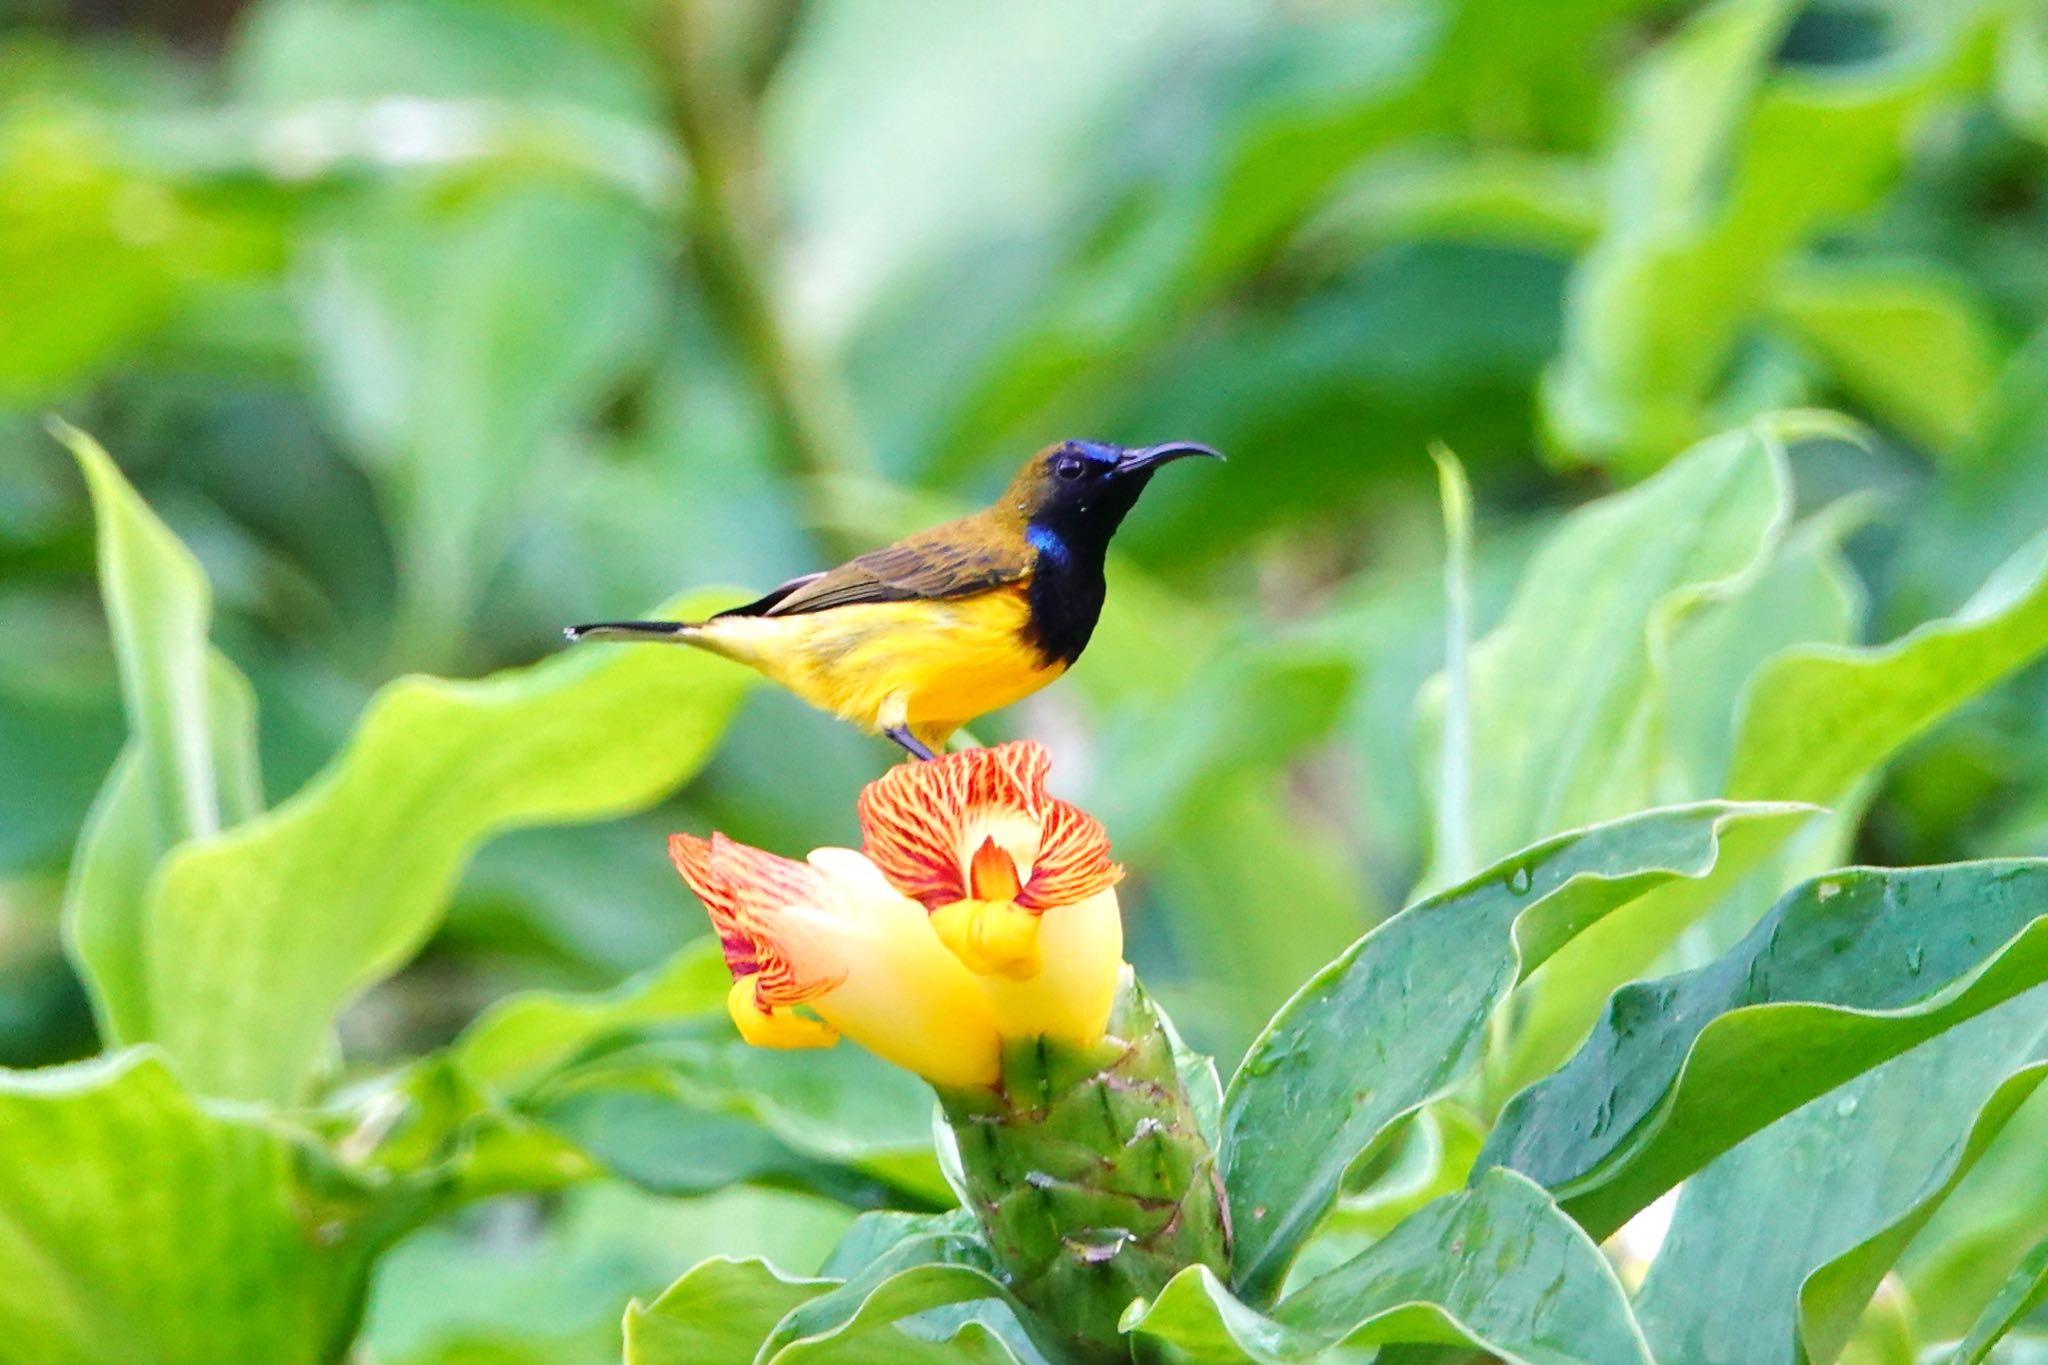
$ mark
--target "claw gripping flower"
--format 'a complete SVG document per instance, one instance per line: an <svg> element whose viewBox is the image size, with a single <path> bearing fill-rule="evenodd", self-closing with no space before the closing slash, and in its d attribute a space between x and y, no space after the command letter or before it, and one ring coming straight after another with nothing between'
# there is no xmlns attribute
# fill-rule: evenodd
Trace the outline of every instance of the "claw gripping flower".
<svg viewBox="0 0 2048 1365"><path fill-rule="evenodd" d="M843 1035L932 1082L958 1141L966 1197L1010 1288L1070 1353L1107 1359L1119 1355L1118 1316L1133 1298L1154 1294L1183 1265L1227 1266L1229 1231L1210 1141L1195 1118L1166 1027L1122 962L1122 925L1114 887L1121 877L1100 822L1046 792L1050 758L1043 746L1021 742L898 767L861 793L862 851L821 848L799 863L716 836L673 835L671 858L708 909L735 981L727 1005L746 1041L768 1047L827 1047Z"/></svg>

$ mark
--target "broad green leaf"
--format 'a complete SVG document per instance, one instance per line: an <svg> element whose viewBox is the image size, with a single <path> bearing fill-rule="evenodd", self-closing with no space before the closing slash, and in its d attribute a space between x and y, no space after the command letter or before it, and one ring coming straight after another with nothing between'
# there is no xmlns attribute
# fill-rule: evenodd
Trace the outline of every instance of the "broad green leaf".
<svg viewBox="0 0 2048 1365"><path fill-rule="evenodd" d="M434 1170L469 1194L520 1189L547 1190L601 1172L666 1195L700 1195L745 1182L801 1190L854 1206L945 1203L951 1198L933 1159L928 1133L929 1093L917 1080L852 1047L795 1055L757 1051L739 1043L723 1011L730 979L716 940L705 937L642 976L603 993L527 992L487 1009L451 1047L400 1072L386 1086L356 1092L332 1118L350 1147L372 1132L376 1141L353 1159L368 1170L408 1173Z"/></svg>
<svg viewBox="0 0 2048 1365"><path fill-rule="evenodd" d="M477 1082L513 1094L551 1074L580 1050L621 1029L722 1013L732 980L715 937L691 943L658 967L607 992L582 995L548 991L525 992L502 1000L479 1015L452 1046L453 1060Z"/></svg>
<svg viewBox="0 0 2048 1365"><path fill-rule="evenodd" d="M762 1344L761 1360L781 1365L892 1365L896 1362L1038 1361L1038 1350L1024 1337L1011 1300L992 1270L986 1246L973 1231L940 1231L916 1235L894 1245L848 1282L793 1308ZM997 1330L977 1316L945 1311L969 1304L1000 1306Z"/></svg>
<svg viewBox="0 0 2048 1365"><path fill-rule="evenodd" d="M1772 289L1771 311L1829 364L1841 386L1862 405L1940 456L1964 444L1972 432L1994 380L1998 342L1991 318L1958 280L1928 271L1891 267L1810 265L1785 272Z"/></svg>
<svg viewBox="0 0 2048 1365"><path fill-rule="evenodd" d="M1537 1187L1511 1173L1496 1170L1475 1185L1427 1205L1362 1254L1292 1293L1267 1317L1236 1298L1203 1267L1184 1271L1128 1319L1128 1330L1141 1340L1177 1353L1170 1358L1212 1365L1282 1365L1324 1359L1331 1348L1406 1343L1464 1347L1516 1365L1546 1365L1567 1360L1592 1365L1649 1365L1650 1357L1615 1274L1592 1242Z"/></svg>
<svg viewBox="0 0 2048 1365"><path fill-rule="evenodd" d="M1706 605L1680 625L1671 638L1666 672L1662 748L1668 800L1720 794L1725 788L1745 688L1760 666L1782 650L1811 645L1845 645L1851 641L1866 608L1861 584L1842 557L1841 541L1867 519L1871 509L1867 499L1845 498L1793 527L1768 560L1726 597Z"/></svg>
<svg viewBox="0 0 2048 1365"><path fill-rule="evenodd" d="M201 1093L288 1102L303 1094L335 1013L360 991L401 964L429 936L469 852L496 831L524 825L594 819L642 808L674 788L706 760L748 683L748 675L727 663L684 650L585 648L479 682L413 677L391 683L373 699L347 749L305 789L259 820L178 852L159 875L151 900L147 954L156 1035ZM671 612L701 613L712 598L671 603Z"/></svg>
<svg viewBox="0 0 2048 1365"><path fill-rule="evenodd" d="M1637 1313L1660 1358L1679 1361L1717 1357L1765 1364L1832 1359L1841 1351L1871 1295L1903 1249L2048 1071L2048 993L2037 989L1939 1036L1795 1110L1724 1155L1685 1183L1668 1235L1637 1299Z"/></svg>
<svg viewBox="0 0 2048 1365"><path fill-rule="evenodd" d="M173 845L206 836L253 817L263 806L257 764L253 694L239 671L208 644L212 592L200 564L133 489L103 447L78 429L56 422L52 428L79 463L96 509L98 572L115 649L131 737L87 817L66 899L65 927L105 1038L116 1046L149 1037L149 1010L144 962L146 886L151 872Z"/></svg>
<svg viewBox="0 0 2048 1365"><path fill-rule="evenodd" d="M122 676L124 706L139 747L138 759L160 844L213 834L222 827L221 783L216 775L209 713L207 667L211 590L199 563L144 503L101 446L80 430L59 423L52 428L75 457L87 481L96 511L100 581Z"/></svg>
<svg viewBox="0 0 2048 1365"><path fill-rule="evenodd" d="M824 1362L834 1365L892 1365L897 1362L1011 1365L1021 1358L984 1324L969 1317L935 1339L906 1333L898 1324L959 1303L1004 1298L1002 1287L983 1270L931 1260L842 1284L826 1279L790 1280L761 1261L734 1261L721 1258L699 1264L649 1306L633 1305L626 1316L626 1365L749 1365L757 1360L785 1365Z"/></svg>
<svg viewBox="0 0 2048 1365"><path fill-rule="evenodd" d="M1816 646L1788 650L1775 657L1753 682L1738 734L1728 787L1738 798L1831 801L1961 702L1980 693L2048 648L2048 535L2038 536L2002 565L1954 616L1928 623L1889 645L1862 649Z"/></svg>
<svg viewBox="0 0 2048 1365"><path fill-rule="evenodd" d="M1766 553L1787 513L1789 492L1778 429L1733 432L1705 443L1643 486L1580 509L1551 535L1529 565L1503 622L1473 648L1470 661L1471 785L1485 797L1471 808L1472 854L1493 860L1550 833L1614 817L1653 803L1663 658L1674 623L1689 609L1728 592L1736 579ZM1570 676L1571 686L1532 686L1532 680Z"/></svg>
<svg viewBox="0 0 2048 1365"><path fill-rule="evenodd" d="M1947 1365L1979 1365L2003 1337L2048 1300L2048 1241L2042 1241L2027 1254L1950 1357Z"/></svg>
<svg viewBox="0 0 2048 1365"><path fill-rule="evenodd" d="M352 1336L370 1259L425 1206L397 1189L376 1212L347 1188L308 1182L310 1154L261 1118L207 1111L186 1092L160 1057L134 1051L48 1071L0 1074L0 1333L15 1358L61 1365L140 1361L202 1365L239 1360L320 1365L337 1357Z"/></svg>
<svg viewBox="0 0 2048 1365"><path fill-rule="evenodd" d="M655 1188L685 1191L758 1175L790 1179L857 1204L878 1199L943 1206L953 1201L931 1149L931 1093L919 1079L853 1046L796 1053L758 1050L739 1040L721 1011L712 1019L620 1034L528 1093L522 1106L546 1126L566 1134L623 1175ZM696 1142L676 1139L683 1130L697 1134Z"/></svg>
<svg viewBox="0 0 2048 1365"><path fill-rule="evenodd" d="M694 1200L667 1200L612 1182L592 1182L547 1201L548 1216L507 1235L508 1221L532 1205L526 1201L501 1201L440 1220L408 1237L379 1260L356 1356L384 1365L620 1365L622 1317L634 1296L651 1299L684 1268L712 1255L762 1257L774 1264L810 1264L830 1246L835 1229L845 1226L842 1212L799 1196L744 1189Z"/></svg>
<svg viewBox="0 0 2048 1365"><path fill-rule="evenodd" d="M698 1264L651 1303L630 1305L624 1323L626 1365L752 1365L758 1347L785 1314L833 1286L834 1281L789 1278L762 1260L717 1258Z"/></svg>
<svg viewBox="0 0 2048 1365"><path fill-rule="evenodd" d="M2048 649L2048 536L2041 536L2007 561L1954 616L1931 621L1890 644L1866 647L1803 645L1780 651L1749 681L1739 713L1726 791L1739 799L1784 799L1841 807L1867 778L1914 738ZM1781 849L1785 829L1735 830L1713 877L1666 887L1607 921L1561 955L1519 1025L1517 1077L1544 1075L1592 1026L1610 990L1649 971L1687 928L1710 913Z"/></svg>
<svg viewBox="0 0 2048 1365"><path fill-rule="evenodd" d="M2012 1268L2041 1237L2048 1220L2048 1092L2038 1092L2021 1109L1904 1255L1898 1271L1915 1305L1916 1316L1929 1340L1949 1340L1962 1337Z"/></svg>
<svg viewBox="0 0 2048 1365"><path fill-rule="evenodd" d="M1605 1237L1656 1197L1759 1129L1826 1091L2048 979L2048 862L2010 861L1895 871L1850 868L1793 889L1729 954L1695 971L1624 987L1614 995L1593 1035L1566 1067L1511 1100L1482 1153L1478 1169L1507 1164L1541 1182L1595 1236Z"/></svg>
<svg viewBox="0 0 2048 1365"><path fill-rule="evenodd" d="M1674 877L1700 877L1712 868L1724 830L1807 814L1800 808L1739 806L1716 802L1650 812L1547 840L1406 911L1369 933L1311 980L1283 1007L1248 1053L1226 1093L1222 1158L1233 1216L1237 1286L1254 1303L1271 1299L1299 1247L1332 1204L1346 1169L1396 1121L1443 1092L1477 1064L1492 1012L1517 981L1600 916Z"/></svg>

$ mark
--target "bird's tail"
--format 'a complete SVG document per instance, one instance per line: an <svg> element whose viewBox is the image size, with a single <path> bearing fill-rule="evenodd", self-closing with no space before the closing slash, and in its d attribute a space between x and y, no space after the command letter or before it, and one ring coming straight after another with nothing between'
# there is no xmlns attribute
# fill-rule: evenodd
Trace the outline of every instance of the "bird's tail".
<svg viewBox="0 0 2048 1365"><path fill-rule="evenodd" d="M603 641L688 643L699 628L697 623L662 621L619 621L591 623L566 627L564 633L571 644L594 640Z"/></svg>

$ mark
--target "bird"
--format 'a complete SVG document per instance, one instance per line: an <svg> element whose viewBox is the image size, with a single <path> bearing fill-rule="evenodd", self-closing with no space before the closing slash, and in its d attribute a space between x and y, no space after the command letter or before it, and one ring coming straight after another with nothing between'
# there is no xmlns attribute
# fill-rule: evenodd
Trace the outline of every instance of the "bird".
<svg viewBox="0 0 2048 1365"><path fill-rule="evenodd" d="M1209 445L1184 440L1133 448L1093 441L1064 440L1034 453L991 506L859 556L835 568L791 579L754 600L699 621L609 621L567 627L569 641L667 642L695 646L751 667L816 707L892 740L915 759L933 759L955 731L982 715L1020 700L1064 674L1088 645L1105 599L1104 560L1110 540L1160 467L1187 456L1224 457Z"/></svg>

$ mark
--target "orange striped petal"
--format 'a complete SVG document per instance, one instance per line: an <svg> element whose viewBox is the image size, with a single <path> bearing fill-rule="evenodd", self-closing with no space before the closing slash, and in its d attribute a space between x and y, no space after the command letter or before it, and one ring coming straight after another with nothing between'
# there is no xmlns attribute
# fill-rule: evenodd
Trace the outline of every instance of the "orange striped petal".
<svg viewBox="0 0 2048 1365"><path fill-rule="evenodd" d="M899 890L933 910L965 899L1011 899L988 893L1000 875L992 850L1005 854L1021 887L1013 895L1016 903L1035 912L1082 900L1116 883L1122 872L1109 858L1107 836L1098 821L1045 791L1052 758L1042 744L1026 741L949 754L937 760L899 766L864 790L858 803L866 854ZM1028 830L1022 847L1001 847L990 830Z"/></svg>
<svg viewBox="0 0 2048 1365"><path fill-rule="evenodd" d="M836 904L838 893L827 876L811 864L787 859L737 842L715 832L708 840L681 832L669 838L671 861L708 910L734 979L752 977L757 1005L763 1012L811 1000L844 981L846 965L825 959L817 945L790 931L788 910L798 906L827 911Z"/></svg>
<svg viewBox="0 0 2048 1365"><path fill-rule="evenodd" d="M1035 820L1046 805L1045 780L1051 757L1041 744L1026 742L952 753L931 761L898 766L863 790L857 806L867 855L900 891L932 908L969 897L967 868L974 850L962 847L968 823L979 815L1017 811Z"/></svg>
<svg viewBox="0 0 2048 1365"><path fill-rule="evenodd" d="M1052 800L1044 816L1039 852L1027 881L1017 897L1017 904L1034 911L1076 904L1114 886L1123 876L1123 868L1109 858L1109 838L1100 822L1067 802Z"/></svg>

